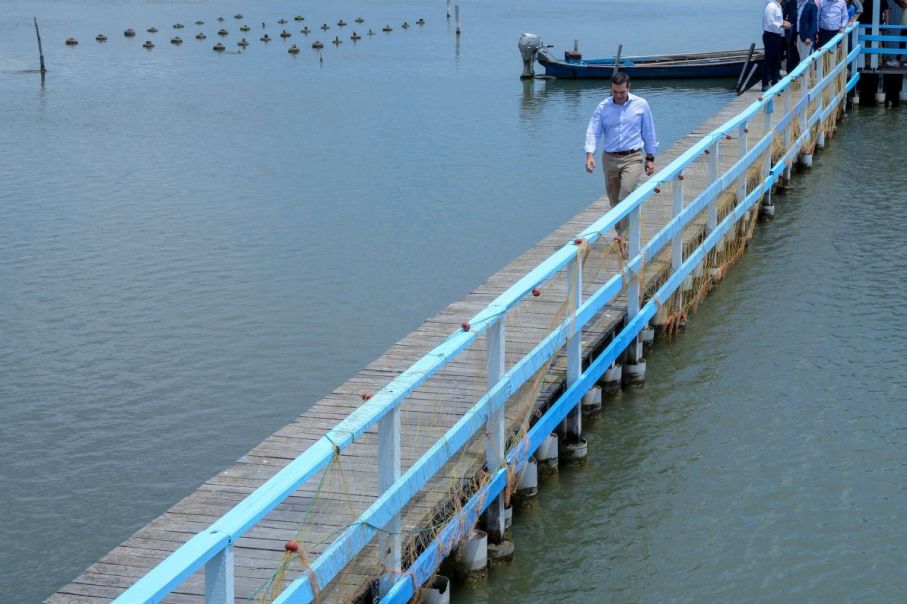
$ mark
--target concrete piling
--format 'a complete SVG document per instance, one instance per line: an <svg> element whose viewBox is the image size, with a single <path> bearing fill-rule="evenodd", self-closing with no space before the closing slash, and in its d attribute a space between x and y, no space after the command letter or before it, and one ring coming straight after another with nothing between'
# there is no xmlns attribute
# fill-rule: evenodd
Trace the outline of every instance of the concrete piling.
<svg viewBox="0 0 907 604"><path fill-rule="evenodd" d="M419 589L417 593L416 601L426 604L449 604L451 589L450 581L447 577L440 575L435 575L431 582L424 587Z"/></svg>
<svg viewBox="0 0 907 604"><path fill-rule="evenodd" d="M602 408L602 392L601 387L595 385L583 396L581 409L584 417L591 418L600 415Z"/></svg>

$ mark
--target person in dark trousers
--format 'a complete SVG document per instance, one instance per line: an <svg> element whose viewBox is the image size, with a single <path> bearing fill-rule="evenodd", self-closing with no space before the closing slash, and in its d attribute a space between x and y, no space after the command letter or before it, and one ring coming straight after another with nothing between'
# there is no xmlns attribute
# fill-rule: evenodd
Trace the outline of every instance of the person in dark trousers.
<svg viewBox="0 0 907 604"><path fill-rule="evenodd" d="M874 0L863 0L863 13L859 16L858 20L861 25L873 25L873 20ZM889 20L890 7L888 0L880 0L880 25L888 24ZM886 63L890 66L897 65L897 60L889 55ZM865 66L869 67L871 63L870 59L871 55L866 54L865 57ZM880 57L880 61L886 59L884 55ZM880 30L880 33L885 34L886 30ZM866 33L872 33L871 30Z"/></svg>
<svg viewBox="0 0 907 604"><path fill-rule="evenodd" d="M791 23L791 27L785 31L786 69L788 74L799 64L801 57L798 51L798 47L797 42L798 38L797 31L798 22L797 13L797 0L784 0L782 6L783 19Z"/></svg>
<svg viewBox="0 0 907 604"><path fill-rule="evenodd" d="M859 24L870 25L873 23L873 8L874 0L862 0L863 8L863 12L858 17ZM890 9L888 0L880 0L880 24L887 24Z"/></svg>
<svg viewBox="0 0 907 604"><path fill-rule="evenodd" d="M779 0L767 0L763 12L763 41L765 57L762 72L762 91L766 91L772 85L776 84L781 79L780 70L782 45L784 41L784 30L789 29L792 25L783 18L783 11Z"/></svg>

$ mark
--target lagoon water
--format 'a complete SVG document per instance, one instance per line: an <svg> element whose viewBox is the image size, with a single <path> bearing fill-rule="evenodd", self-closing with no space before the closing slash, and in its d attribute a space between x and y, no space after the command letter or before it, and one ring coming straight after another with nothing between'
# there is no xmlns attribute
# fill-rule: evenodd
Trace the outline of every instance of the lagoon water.
<svg viewBox="0 0 907 604"><path fill-rule="evenodd" d="M8 0L0 27L0 329L0 593L5 601L38 601L349 377L429 316L468 291L601 194L601 179L583 173L581 146L587 117L608 88L603 83L521 82L516 40L522 31L534 31L563 51L577 38L586 55L659 52L744 47L758 36L759 20L747 0L654 2L465 2L459 43L439 1L289 5L283 2ZM593 430L589 468L562 476L519 521L519 560L467 597L589 601L593 576L614 600L736 598L810 593L811 582L840 567L858 596L904 559L903 501L904 381L892 360L905 351L891 330L903 317L904 254L894 246L874 265L879 240L905 231L894 207L867 196L873 227L843 211L853 181L882 179L846 160L846 143L861 153L864 121L894 149L899 116L862 111L847 126L790 204L676 343L653 353L651 385L625 396ZM731 99L726 82L637 83L636 90L652 103L664 149ZM219 26L232 30L224 44L237 49L238 12L245 14L251 46L240 54L213 53ZM316 26L362 15L378 35L353 44L347 39L355 25L322 33ZM31 16L39 18L50 73L40 85ZM573 532L578 549L546 550L546 539ZM316 53L308 45L341 34L345 44ZM315 34L304 37L292 17L300 11ZM785 572L798 565L815 576L796 582ZM840 295L834 288L850 273L858 283ZM405 31L398 25L421 17L428 23ZM260 44L261 22L275 41ZM293 38L279 39L281 16ZM304 49L297 57L285 52L294 41ZM179 48L167 42L177 32L186 40Z"/></svg>

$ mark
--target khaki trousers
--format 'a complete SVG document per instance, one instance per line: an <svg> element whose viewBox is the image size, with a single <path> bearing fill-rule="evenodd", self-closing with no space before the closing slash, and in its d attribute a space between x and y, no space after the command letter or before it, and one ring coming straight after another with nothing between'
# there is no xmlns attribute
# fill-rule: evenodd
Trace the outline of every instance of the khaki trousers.
<svg viewBox="0 0 907 604"><path fill-rule="evenodd" d="M641 152L620 156L604 152L602 156L602 163L604 174L606 192L612 209L626 198L637 186L643 170L643 156ZM617 234L623 237L628 227L628 222L626 218L620 221L616 226Z"/></svg>
<svg viewBox="0 0 907 604"><path fill-rule="evenodd" d="M815 44L815 39L811 45L807 45L802 41L798 34L796 44L800 59L801 62L806 60L811 53Z"/></svg>

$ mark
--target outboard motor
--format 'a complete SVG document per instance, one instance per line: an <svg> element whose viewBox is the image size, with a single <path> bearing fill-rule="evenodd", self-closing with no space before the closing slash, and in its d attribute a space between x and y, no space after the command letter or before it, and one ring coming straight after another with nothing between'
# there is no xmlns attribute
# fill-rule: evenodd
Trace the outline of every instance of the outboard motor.
<svg viewBox="0 0 907 604"><path fill-rule="evenodd" d="M521 75L521 80L535 77L534 68L534 64L537 52L543 45L541 38L537 35L530 33L523 33L520 37L518 45L523 61L523 71Z"/></svg>

